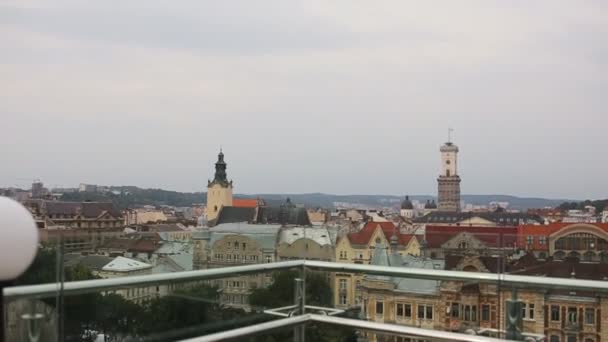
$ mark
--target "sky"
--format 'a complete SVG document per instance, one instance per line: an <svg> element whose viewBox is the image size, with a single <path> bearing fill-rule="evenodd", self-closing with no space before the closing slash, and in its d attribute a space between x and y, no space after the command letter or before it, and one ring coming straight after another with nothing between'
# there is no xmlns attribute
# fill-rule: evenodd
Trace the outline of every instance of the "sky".
<svg viewBox="0 0 608 342"><path fill-rule="evenodd" d="M49 1L5 0L0 3L0 186L25 186L38 177L48 186L77 186L80 182L107 185L133 185L184 191L204 191L221 145L237 193L436 194L440 145L447 140L448 127L454 128L453 141L460 147L459 166L463 194L499 194L576 199L608 197L608 1L501 1L362 1L354 0L256 1Z"/></svg>

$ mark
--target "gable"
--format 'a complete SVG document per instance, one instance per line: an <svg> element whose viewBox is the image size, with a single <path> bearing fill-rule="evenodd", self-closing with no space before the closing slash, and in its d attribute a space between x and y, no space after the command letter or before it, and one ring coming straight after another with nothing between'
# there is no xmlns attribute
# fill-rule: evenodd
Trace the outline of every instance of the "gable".
<svg viewBox="0 0 608 342"><path fill-rule="evenodd" d="M476 216L460 221L459 224L463 226L472 225L494 226L496 225L496 223L492 221L478 216Z"/></svg>
<svg viewBox="0 0 608 342"><path fill-rule="evenodd" d="M447 249L457 249L461 247L461 243L466 243L466 249L482 249L488 247L484 243L473 235L467 232L463 232L454 236L444 243L441 247Z"/></svg>

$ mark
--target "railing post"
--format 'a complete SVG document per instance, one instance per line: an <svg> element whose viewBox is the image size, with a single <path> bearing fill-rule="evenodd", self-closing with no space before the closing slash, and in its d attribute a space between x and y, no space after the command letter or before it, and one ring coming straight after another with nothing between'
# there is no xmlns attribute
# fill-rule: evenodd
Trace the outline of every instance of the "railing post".
<svg viewBox="0 0 608 342"><path fill-rule="evenodd" d="M296 315L303 315L305 312L304 294L305 290L304 285L304 279L298 278L295 279L294 296L294 302L295 306L294 313ZM305 326L299 325L294 328L294 342L305 342Z"/></svg>
<svg viewBox="0 0 608 342"><path fill-rule="evenodd" d="M506 322L506 339L511 340L515 340L520 341L522 340L523 316L522 318L523 302L517 300L517 291L514 287L512 290L512 298L506 301L506 316L505 314Z"/></svg>

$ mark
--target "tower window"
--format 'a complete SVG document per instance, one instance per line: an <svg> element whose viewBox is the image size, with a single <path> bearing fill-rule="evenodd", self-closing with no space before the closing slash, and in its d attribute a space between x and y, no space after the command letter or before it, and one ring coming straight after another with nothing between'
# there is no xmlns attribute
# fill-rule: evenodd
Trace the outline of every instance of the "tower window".
<svg viewBox="0 0 608 342"><path fill-rule="evenodd" d="M214 211L217 212L218 210L218 206L216 206L218 205L214 206Z"/></svg>

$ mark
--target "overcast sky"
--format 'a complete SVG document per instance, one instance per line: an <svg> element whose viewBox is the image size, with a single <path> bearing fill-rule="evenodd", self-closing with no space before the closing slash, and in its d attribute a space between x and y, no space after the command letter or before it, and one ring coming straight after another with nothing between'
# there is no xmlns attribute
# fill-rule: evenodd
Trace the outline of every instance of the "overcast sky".
<svg viewBox="0 0 608 342"><path fill-rule="evenodd" d="M439 147L447 138L447 127L454 127L454 141L460 148L459 163L463 194L505 194L567 198L608 198L608 1L488 1L355 1L351 0L259 1L45 1L5 0L0 3L0 157L0 186L28 186L28 179L40 178L49 186L75 186L81 182L112 185L132 185L201 192L213 174L213 164L222 145L236 193L319 192L346 194L435 194L439 162Z"/></svg>

